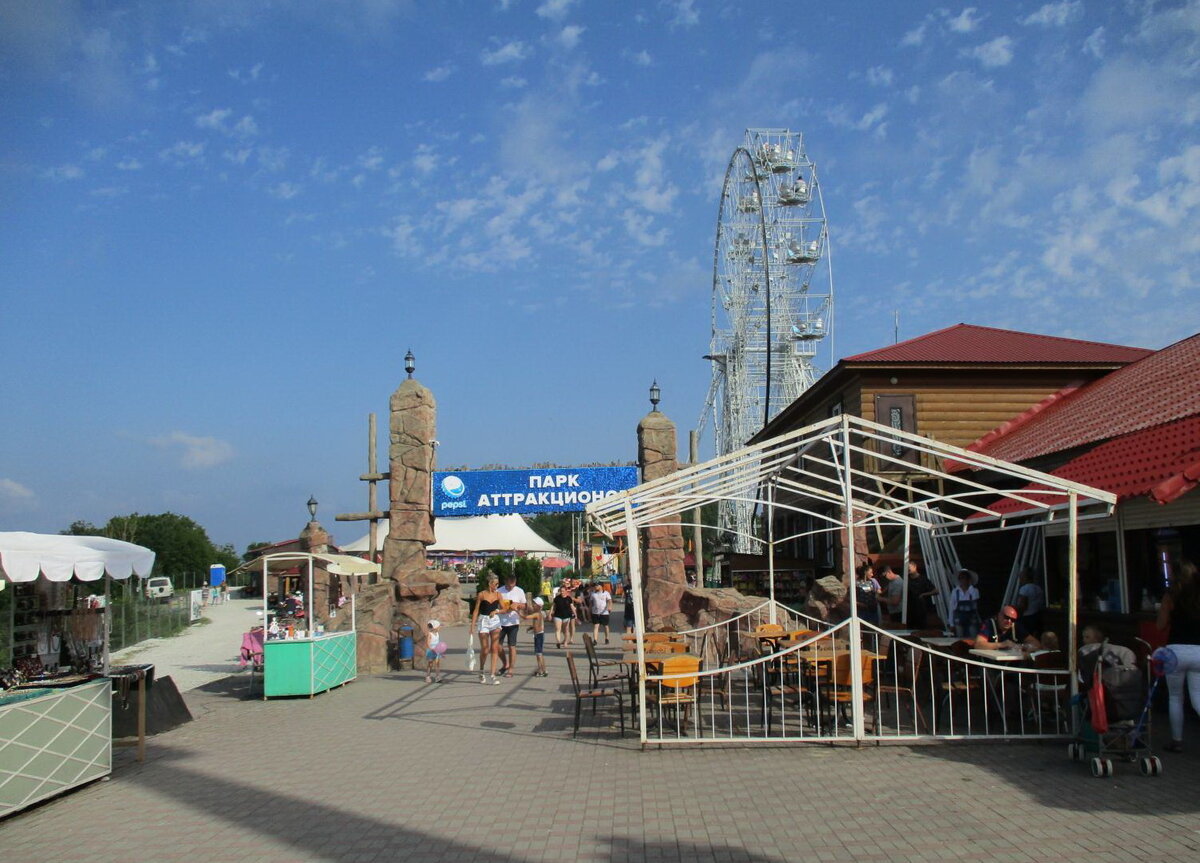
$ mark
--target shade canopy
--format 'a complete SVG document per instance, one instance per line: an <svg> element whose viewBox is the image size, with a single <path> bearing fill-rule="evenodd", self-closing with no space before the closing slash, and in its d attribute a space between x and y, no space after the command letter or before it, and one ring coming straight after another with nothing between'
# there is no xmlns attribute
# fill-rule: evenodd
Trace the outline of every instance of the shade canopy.
<svg viewBox="0 0 1200 863"><path fill-rule="evenodd" d="M24 532L0 532L0 578L13 582L30 582L43 575L52 582L65 582L74 577L87 582L99 580L105 573L116 579L127 579L132 573L144 578L150 575L155 561L155 552L142 546L105 537L89 536L49 535Z"/></svg>
<svg viewBox="0 0 1200 863"><path fill-rule="evenodd" d="M561 551L534 532L520 514L434 518L435 542L426 548L429 554L445 553L476 554L517 552L532 556L556 555ZM367 552L369 544L369 533L352 542L341 546L342 551L358 553ZM381 550L388 534L389 524L385 518L376 527L376 547Z"/></svg>
<svg viewBox="0 0 1200 863"><path fill-rule="evenodd" d="M355 575L378 574L382 571L380 565L352 555L329 553L283 552L255 559L243 565L238 569L265 570L270 573L285 572L296 567L297 564L311 559L320 563L327 572L338 575Z"/></svg>

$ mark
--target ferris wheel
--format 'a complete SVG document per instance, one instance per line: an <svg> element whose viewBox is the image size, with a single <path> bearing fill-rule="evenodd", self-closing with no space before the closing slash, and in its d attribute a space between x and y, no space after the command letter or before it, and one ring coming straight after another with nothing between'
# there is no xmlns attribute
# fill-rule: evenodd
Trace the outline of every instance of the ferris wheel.
<svg viewBox="0 0 1200 863"><path fill-rule="evenodd" d="M734 151L725 174L715 239L710 341L711 383L700 427L712 416L717 457L739 449L771 419L807 389L833 364L833 287L828 231L816 167L805 153L802 134L785 129L747 129L744 143ZM756 489L747 489L719 509L719 524L725 536L731 536L735 551L748 554L757 550L753 527Z"/></svg>

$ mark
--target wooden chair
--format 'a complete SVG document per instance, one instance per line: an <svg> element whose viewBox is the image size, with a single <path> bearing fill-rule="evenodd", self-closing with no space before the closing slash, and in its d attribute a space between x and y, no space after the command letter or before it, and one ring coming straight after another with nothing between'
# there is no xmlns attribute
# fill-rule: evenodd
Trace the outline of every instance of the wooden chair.
<svg viewBox="0 0 1200 863"><path fill-rule="evenodd" d="M623 701L623 694L619 689L601 688L582 689L572 653L569 650L566 654L566 659L575 694L574 726L573 737L577 735L580 724L582 704L584 700L591 700L593 704L593 710L595 714L595 706L598 701L605 698L613 697L617 699L620 719L621 735L624 736L625 731Z"/></svg>
<svg viewBox="0 0 1200 863"><path fill-rule="evenodd" d="M948 677L939 682L939 687L943 694L941 714L949 716L948 708L956 697L962 699L966 713L971 699L977 696L982 697L982 676L978 674L973 675L974 666L960 666L953 662ZM955 659L971 659L969 652L972 646L972 642L961 640L951 645L948 651ZM986 705L981 705L979 710L986 710Z"/></svg>
<svg viewBox="0 0 1200 863"><path fill-rule="evenodd" d="M905 704L912 704L915 730L920 734L922 725L929 729L929 724L922 710L917 690L921 672L925 665L927 654L925 650L909 648L907 659L898 659L895 668L895 676L890 683L882 681L875 687L879 697L876 708L876 721L878 727L878 715L883 695L891 695L895 701L898 721L901 695L905 695Z"/></svg>
<svg viewBox="0 0 1200 863"><path fill-rule="evenodd" d="M687 655L667 657L662 662L662 675L692 674L692 676L648 682L647 693L647 703L656 705L658 714L657 721L662 722L664 709L672 709L678 714L681 709L683 713L680 729L686 729L691 708L696 702L696 694L699 677L693 674L699 671L700 661L698 657Z"/></svg>
<svg viewBox="0 0 1200 863"><path fill-rule="evenodd" d="M839 651L834 653L828 680L825 686L824 700L831 705L837 705L843 714L845 709L852 701L852 664L849 651ZM874 695L870 688L874 681L874 658L864 650L861 661L863 693L864 702L874 702Z"/></svg>
<svg viewBox="0 0 1200 863"><path fill-rule="evenodd" d="M674 642L680 640L680 636L675 633L661 632L647 632L643 634L643 641L647 643L654 642Z"/></svg>
<svg viewBox="0 0 1200 863"><path fill-rule="evenodd" d="M600 660L596 653L594 641L590 635L585 633L582 637L589 664L589 685L594 688L605 682L623 680L626 675L623 670L616 673L602 671L602 669L620 668L623 663L619 660Z"/></svg>

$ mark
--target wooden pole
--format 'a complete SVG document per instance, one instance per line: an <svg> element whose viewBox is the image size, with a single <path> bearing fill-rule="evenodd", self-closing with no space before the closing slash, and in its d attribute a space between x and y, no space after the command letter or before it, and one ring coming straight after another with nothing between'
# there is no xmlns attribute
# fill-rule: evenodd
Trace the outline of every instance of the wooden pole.
<svg viewBox="0 0 1200 863"><path fill-rule="evenodd" d="M368 466L368 472L372 475L377 475L377 433L376 414L372 412L369 417ZM374 518L369 523L369 559L370 563L376 563L377 543L376 534L377 522ZM368 511L373 513L377 511L377 480L371 478L368 482Z"/></svg>

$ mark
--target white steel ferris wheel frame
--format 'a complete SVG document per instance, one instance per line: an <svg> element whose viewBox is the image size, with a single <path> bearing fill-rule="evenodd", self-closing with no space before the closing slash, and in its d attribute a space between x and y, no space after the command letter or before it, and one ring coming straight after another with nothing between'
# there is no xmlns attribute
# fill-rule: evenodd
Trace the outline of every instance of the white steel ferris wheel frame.
<svg viewBox="0 0 1200 863"><path fill-rule="evenodd" d="M785 129L747 129L744 144L735 150L726 169L715 237L710 342L711 382L700 428L712 414L716 455L720 457L740 448L768 422L816 381L833 363L833 322L834 300L830 244L817 168L804 152L802 134ZM752 495L721 503L718 524L734 538L734 551L750 553L758 549L753 526L755 504Z"/></svg>

